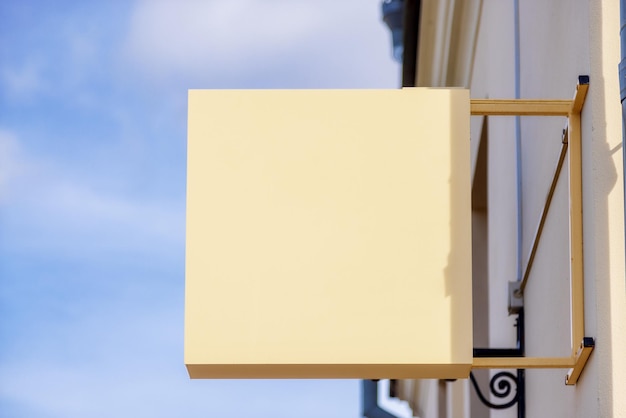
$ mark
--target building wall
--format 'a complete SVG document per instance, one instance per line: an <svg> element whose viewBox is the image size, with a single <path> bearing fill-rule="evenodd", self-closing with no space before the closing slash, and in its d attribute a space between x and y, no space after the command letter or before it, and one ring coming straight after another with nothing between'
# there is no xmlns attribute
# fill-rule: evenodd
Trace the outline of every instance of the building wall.
<svg viewBox="0 0 626 418"><path fill-rule="evenodd" d="M596 338L597 346L578 384L573 387L563 385L566 370L528 370L526 376L526 407L528 417L620 416L625 410L622 382L626 377L622 354L617 352L623 345L626 305L624 299L624 238L620 115L617 79L619 13L617 2L592 2L580 0L527 0L519 2L520 52L520 93L522 98L572 98L578 74L588 74L591 78L591 86L582 116L585 303L586 335ZM525 294L526 332L526 356L567 356L571 353L567 163L560 178ZM515 171L515 118L496 118L489 119L489 216L490 342L493 347L511 345L511 326L506 320L506 281L515 280L517 269ZM522 207L522 257L524 269L560 151L562 130L567 122L565 118L523 117L521 121ZM472 97L515 97L514 1L484 0L472 80ZM515 416L513 411L492 412L491 416Z"/></svg>
<svg viewBox="0 0 626 418"><path fill-rule="evenodd" d="M596 411L598 416L626 416L626 358L624 348L626 344L626 299L624 282L623 165L621 147L621 124L617 70L619 59L619 1L589 1L589 63L592 80L598 80L598 88L590 89L591 106L583 120L586 124L590 139L583 143L583 192L585 197L584 216L586 286L589 290L586 321L597 342L589 373L589 382L584 382L576 389L584 394L576 397L577 411L594 411L593 395L597 395L598 403Z"/></svg>
<svg viewBox="0 0 626 418"><path fill-rule="evenodd" d="M578 75L590 75L590 88L582 115L583 213L585 296L585 335L596 339L596 347L577 385L565 386L566 369L526 370L526 417L626 417L626 301L624 234L624 205L620 107L617 65L619 61L619 2L612 0L519 0L519 77L521 98L569 99L573 96ZM514 318L507 315L507 282L518 279L518 212L516 192L516 122L514 117L490 117L485 129L488 145L486 206L475 212L474 221L486 239L474 239L474 253L487 254L488 306L475 306L475 319L486 312L488 320L476 321L474 327L487 327L488 344L493 348L514 347L515 341ZM566 163L558 183L525 294L526 334L526 356L567 356L571 355L568 168ZM442 47L451 57L443 59L430 49L418 58L418 72L429 66L432 57L439 77L418 77L422 85L471 87L471 98L514 98L516 93L515 0L473 0L474 7L464 6L463 10L477 10L478 22L450 28L444 39L476 39L469 75L460 74L459 68L442 69L442 62L450 66L461 65L468 51L456 52L453 44ZM522 117L521 122L521 170L522 174L521 239L522 271L525 267L559 154L566 118ZM465 416L516 417L516 410L486 411L471 405L465 409ZM473 117L472 138L475 159L484 119ZM433 40L442 30L421 31L420 44L442 45L442 40ZM427 1L429 10L454 10L455 0ZM458 16L448 16L440 23L464 21ZM485 329L473 333L485 337ZM438 26L431 18L428 27ZM471 80L467 86L458 80Z"/></svg>

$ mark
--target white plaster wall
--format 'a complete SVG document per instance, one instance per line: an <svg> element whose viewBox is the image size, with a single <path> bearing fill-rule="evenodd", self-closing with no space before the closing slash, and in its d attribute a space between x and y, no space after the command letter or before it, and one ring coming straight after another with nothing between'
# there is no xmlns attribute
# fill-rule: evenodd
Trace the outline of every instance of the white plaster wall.
<svg viewBox="0 0 626 418"><path fill-rule="evenodd" d="M509 237L515 237L516 230L515 217L515 160L514 119L509 117L490 118L488 126L489 146L489 169L488 224L489 260L498 260L498 263L489 262L489 308L490 346L495 347L510 347L516 341L512 318L507 317L506 295L507 281L515 280L516 240ZM478 72L488 80L499 80L490 85L485 95L491 98L499 98L514 97L514 77L513 32L504 29L510 26L513 18L512 3L508 4L498 0L486 0L483 7L477 54ZM496 37L488 36L491 31L502 35ZM472 95L481 93L472 89Z"/></svg>
<svg viewBox="0 0 626 418"><path fill-rule="evenodd" d="M596 347L577 385L573 387L563 385L567 370L527 370L526 403L528 417L626 417L626 283L625 274L623 168L621 144L621 121L617 67L619 60L619 2L615 0L520 0L521 52L521 98L572 98L578 75L586 74L591 77L591 85L582 116L583 212L586 335L596 339ZM513 117L491 117L489 121L488 273L489 281L489 346L494 347L512 347L516 341L512 318L507 316L507 282L517 278L517 218L515 163L515 126ZM525 296L527 356L567 356L571 354L567 163L561 175ZM483 0L471 85L471 98L513 98L515 93L514 42L514 0ZM522 118L523 208L523 252L525 265L560 150L562 129L566 118ZM491 418L515 417L517 411L513 408L505 411L490 411ZM483 123L479 118L473 118L472 140L476 141Z"/></svg>
<svg viewBox="0 0 626 418"><path fill-rule="evenodd" d="M625 417L626 413L626 302L624 274L623 167L621 146L621 114L617 68L619 60L619 2L610 0L588 2L590 79L596 80L597 88L590 89L590 104L584 120L590 130L590 140L583 144L583 193L586 193L584 210L585 258L586 285L593 291L588 295L586 322L596 338L596 350L592 357L588 375L583 377L592 381L584 381L577 388L576 411L592 411L596 406L598 416Z"/></svg>
<svg viewBox="0 0 626 418"><path fill-rule="evenodd" d="M520 1L521 63L521 92L523 98L569 98L573 96L578 75L589 74L586 7L582 1ZM568 212L567 164L560 178L525 296L527 327L527 356L567 356L571 354ZM528 255L561 147L561 131L565 124L565 118L523 118L522 130L523 194L523 255ZM573 417L576 413L574 406L575 388L564 386L565 370L528 370L527 375L527 413L529 417ZM588 138L588 127L584 126L583 138Z"/></svg>
<svg viewBox="0 0 626 418"><path fill-rule="evenodd" d="M577 386L568 388L564 384L565 370L527 370L527 417L567 417L626 416L626 306L624 268L624 223L622 178L621 129L617 67L619 60L619 2L614 0L597 1L581 0L520 0L521 51L521 92L523 98L572 98L578 74L590 74L591 86L582 117L585 302L586 335L596 338L596 348ZM525 296L527 356L567 356L570 352L570 312L568 234L568 194L566 165L561 176ZM492 347L511 346L515 339L510 319L506 317L506 282L516 277L515 133L513 118L491 118L489 124L489 215L490 343ZM514 97L513 1L484 0L472 82L472 97ZM561 144L561 131L565 124L565 118L523 118L522 129L523 153L523 253L526 260L557 160ZM492 412L491 417L514 416L513 411Z"/></svg>

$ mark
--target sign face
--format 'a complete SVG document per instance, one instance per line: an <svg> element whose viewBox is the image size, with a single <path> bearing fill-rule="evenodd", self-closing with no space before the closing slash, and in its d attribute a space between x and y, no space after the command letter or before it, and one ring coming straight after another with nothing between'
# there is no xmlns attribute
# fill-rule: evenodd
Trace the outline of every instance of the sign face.
<svg viewBox="0 0 626 418"><path fill-rule="evenodd" d="M470 155L469 150L469 91L413 88L400 90L237 90L190 90L189 97L185 323L185 363L191 378L467 378L472 361Z"/></svg>

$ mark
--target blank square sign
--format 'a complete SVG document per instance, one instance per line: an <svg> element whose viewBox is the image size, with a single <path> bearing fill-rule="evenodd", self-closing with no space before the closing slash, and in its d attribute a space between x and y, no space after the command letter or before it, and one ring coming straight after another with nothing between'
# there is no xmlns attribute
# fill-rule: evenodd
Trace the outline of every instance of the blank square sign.
<svg viewBox="0 0 626 418"><path fill-rule="evenodd" d="M411 89L395 90L299 90L229 91L193 90L189 92L185 320L185 363L191 378L467 378L472 362L469 100L467 89Z"/></svg>

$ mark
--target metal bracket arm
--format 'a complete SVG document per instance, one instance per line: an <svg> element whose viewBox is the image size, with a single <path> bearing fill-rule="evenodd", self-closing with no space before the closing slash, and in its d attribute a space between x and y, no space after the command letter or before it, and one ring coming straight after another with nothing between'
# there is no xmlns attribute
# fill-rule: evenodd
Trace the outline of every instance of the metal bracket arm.
<svg viewBox="0 0 626 418"><path fill-rule="evenodd" d="M571 368L566 377L566 385L575 385L594 347L594 339L584 336L584 288L583 265L582 206L581 114L589 84L589 76L579 76L573 100L471 99L471 115L512 116L564 116L568 118L567 129L564 133L563 144L569 155L568 171L569 169L570 231L570 262L572 355L568 357L474 357L472 369L484 369ZM555 176L554 184L559 176L565 153L563 150ZM526 283L524 282L520 290L522 294ZM541 235L540 230L535 239L539 239ZM553 192L551 188L549 200Z"/></svg>

